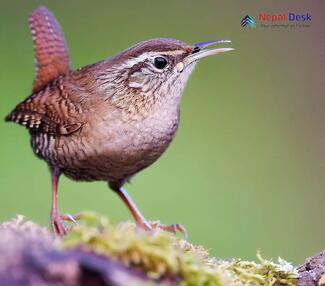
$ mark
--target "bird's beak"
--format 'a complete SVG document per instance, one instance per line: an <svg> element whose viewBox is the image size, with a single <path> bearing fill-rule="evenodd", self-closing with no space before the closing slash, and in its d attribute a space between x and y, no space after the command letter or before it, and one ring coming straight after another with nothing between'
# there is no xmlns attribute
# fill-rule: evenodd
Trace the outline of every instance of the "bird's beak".
<svg viewBox="0 0 325 286"><path fill-rule="evenodd" d="M223 43L231 43L231 41L229 40L211 40L213 41L208 41L195 44L193 47L192 53L183 59L183 63L185 67L186 66L191 63L198 60L208 56L230 51L235 50L232 48L223 48L207 49L203 49L205 48L212 45Z"/></svg>

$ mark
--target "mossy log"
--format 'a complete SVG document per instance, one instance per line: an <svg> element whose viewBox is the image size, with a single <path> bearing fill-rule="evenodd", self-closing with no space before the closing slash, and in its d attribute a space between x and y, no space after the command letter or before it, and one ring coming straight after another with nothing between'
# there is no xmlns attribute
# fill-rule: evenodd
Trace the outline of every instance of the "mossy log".
<svg viewBox="0 0 325 286"><path fill-rule="evenodd" d="M54 238L48 230L26 220L21 216L0 225L0 285L9 286L55 286L99 286L182 285L186 286L203 285L207 286L256 285L316 285L320 286L325 284L325 254L323 253L307 260L305 264L297 268L280 258L277 263L263 259L258 253L257 262L243 261L239 259L223 260L211 257L203 247L194 245L169 233L156 229L151 232L141 232L130 222L125 222L116 226L110 223L106 218L89 213L85 213L80 224L72 227L68 235L62 239Z"/></svg>

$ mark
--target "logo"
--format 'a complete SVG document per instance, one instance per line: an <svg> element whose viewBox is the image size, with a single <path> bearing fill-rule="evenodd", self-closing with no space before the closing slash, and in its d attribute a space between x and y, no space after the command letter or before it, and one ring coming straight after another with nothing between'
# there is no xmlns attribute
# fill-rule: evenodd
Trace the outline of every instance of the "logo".
<svg viewBox="0 0 325 286"><path fill-rule="evenodd" d="M288 22L286 21L293 22L309 22L312 20L311 15L312 14L307 13L303 14L291 13L269 14L265 13L259 13L259 21L266 22Z"/></svg>
<svg viewBox="0 0 325 286"><path fill-rule="evenodd" d="M256 22L252 16L247 15L242 19L240 23L242 27L251 28L256 28L256 24L257 25L262 28L307 28L311 26L312 21L312 17L311 13L307 12L303 13L290 12L270 13L264 12L260 12L254 15Z"/></svg>
<svg viewBox="0 0 325 286"><path fill-rule="evenodd" d="M247 15L241 20L241 26L244 27L255 28L256 26L254 19L251 16Z"/></svg>

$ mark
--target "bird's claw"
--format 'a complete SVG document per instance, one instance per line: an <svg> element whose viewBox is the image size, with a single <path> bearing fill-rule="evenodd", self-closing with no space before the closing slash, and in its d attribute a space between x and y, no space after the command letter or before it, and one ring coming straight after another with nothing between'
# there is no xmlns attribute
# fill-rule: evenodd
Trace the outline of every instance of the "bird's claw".
<svg viewBox="0 0 325 286"><path fill-rule="evenodd" d="M65 215L60 215L61 220L68 222L71 222L75 224L79 224L78 221L81 217L81 214L74 215L68 214L63 214Z"/></svg>
<svg viewBox="0 0 325 286"><path fill-rule="evenodd" d="M147 230L160 229L165 231L170 232L174 234L177 234L177 232L181 233L186 241L188 241L188 233L185 228L180 224L175 224L167 225L161 224L158 222L149 222L143 225L149 225L150 227L150 229L146 228L144 229ZM140 226L140 228L144 228L142 227Z"/></svg>
<svg viewBox="0 0 325 286"><path fill-rule="evenodd" d="M55 211L56 212L52 212L51 219L51 223L52 229L55 235L61 237L65 236L68 233L69 229L64 224L64 222L71 222L75 224L78 224L77 220L81 219L80 218L80 214L76 215L66 214L62 215Z"/></svg>
<svg viewBox="0 0 325 286"><path fill-rule="evenodd" d="M166 231L171 232L175 234L178 232L179 232L183 235L185 240L188 241L188 233L186 229L180 224L162 225L163 224L157 226L159 227L159 228Z"/></svg>

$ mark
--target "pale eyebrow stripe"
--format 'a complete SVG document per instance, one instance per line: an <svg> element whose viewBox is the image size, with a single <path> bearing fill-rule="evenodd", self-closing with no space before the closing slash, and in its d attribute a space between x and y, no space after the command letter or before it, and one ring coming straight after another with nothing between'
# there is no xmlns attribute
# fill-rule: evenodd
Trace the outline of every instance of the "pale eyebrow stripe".
<svg viewBox="0 0 325 286"><path fill-rule="evenodd" d="M186 52L183 50L175 50L173 51L169 51L155 52L158 56L158 54L169 55L173 55L177 56L175 55L180 55Z"/></svg>
<svg viewBox="0 0 325 286"><path fill-rule="evenodd" d="M157 56L162 55L169 55L176 56L185 53L185 51L183 50L176 50L170 51L164 51L156 52L150 51L152 52L145 52L134 58L132 58L128 60L124 63L124 66L132 66L140 62L144 61L149 57Z"/></svg>

